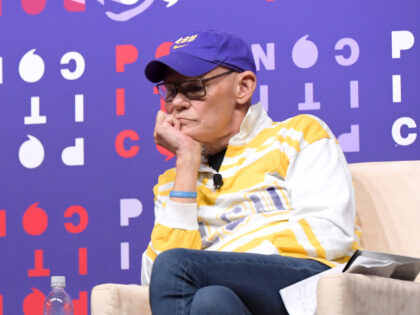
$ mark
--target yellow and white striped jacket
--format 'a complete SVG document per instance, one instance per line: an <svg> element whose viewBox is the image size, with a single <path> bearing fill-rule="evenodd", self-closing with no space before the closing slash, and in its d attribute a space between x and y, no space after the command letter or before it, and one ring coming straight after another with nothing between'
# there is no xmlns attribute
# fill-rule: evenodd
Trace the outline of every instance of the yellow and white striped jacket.
<svg viewBox="0 0 420 315"><path fill-rule="evenodd" d="M151 236L151 240L142 258L142 284L148 285L154 258L163 251L178 247L207 250L277 254L301 258L312 258L330 266L347 261L358 245L358 230L355 224L355 204L351 178L345 158L336 139L324 122L312 115L299 115L282 122L272 122L259 103L250 107L238 134L231 138L220 170L224 183L220 190L214 189L213 180L214 170L207 165L204 158L199 170L197 182L197 203L183 204L168 200L175 178L175 169L168 170L159 177L158 184L154 187L155 199L155 224Z"/></svg>

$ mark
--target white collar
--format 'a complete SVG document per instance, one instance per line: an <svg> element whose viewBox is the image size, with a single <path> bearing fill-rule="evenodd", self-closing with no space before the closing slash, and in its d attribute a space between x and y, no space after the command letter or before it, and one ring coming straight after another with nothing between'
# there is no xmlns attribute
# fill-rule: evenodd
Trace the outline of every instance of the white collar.
<svg viewBox="0 0 420 315"><path fill-rule="evenodd" d="M243 145L250 141L253 138L263 129L271 125L272 121L265 110L260 103L256 103L258 104L251 105L242 122L240 127L240 131L229 140L229 145Z"/></svg>

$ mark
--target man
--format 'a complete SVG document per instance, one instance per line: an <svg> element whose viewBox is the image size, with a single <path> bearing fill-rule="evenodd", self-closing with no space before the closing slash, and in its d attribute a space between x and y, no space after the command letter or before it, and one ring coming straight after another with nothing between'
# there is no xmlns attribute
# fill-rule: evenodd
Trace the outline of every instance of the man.
<svg viewBox="0 0 420 315"><path fill-rule="evenodd" d="M176 155L176 167L161 175L155 189L155 223L149 246L143 255L142 270L142 284L150 284L150 302L154 314L275 314L287 313L279 295L280 289L347 260L357 246L355 234L355 209L351 180L344 156L333 134L321 120L309 115L300 115L279 123L273 122L259 104L251 105L251 99L256 87L255 63L249 47L238 37L218 31L205 31L182 37L172 45L170 54L148 64L145 70L146 77L154 83L161 82L157 87L166 104L166 113L161 111L157 115L154 137L156 142Z"/></svg>

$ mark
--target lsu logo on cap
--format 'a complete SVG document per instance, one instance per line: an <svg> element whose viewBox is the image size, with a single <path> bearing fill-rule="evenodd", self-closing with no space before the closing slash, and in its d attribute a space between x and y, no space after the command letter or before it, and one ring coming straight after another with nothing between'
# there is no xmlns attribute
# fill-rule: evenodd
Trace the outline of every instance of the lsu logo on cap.
<svg viewBox="0 0 420 315"><path fill-rule="evenodd" d="M190 43L194 41L198 35L196 34L194 35L188 36L179 38L176 42L175 40L174 46L171 48L175 49L180 48L186 46Z"/></svg>

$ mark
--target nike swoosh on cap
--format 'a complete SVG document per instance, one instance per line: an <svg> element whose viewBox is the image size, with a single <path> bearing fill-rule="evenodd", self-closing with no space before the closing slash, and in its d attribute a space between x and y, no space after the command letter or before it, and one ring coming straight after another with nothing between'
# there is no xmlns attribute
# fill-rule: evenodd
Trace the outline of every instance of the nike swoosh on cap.
<svg viewBox="0 0 420 315"><path fill-rule="evenodd" d="M183 45L174 45L173 48L174 49L180 48L188 45L189 44L185 44Z"/></svg>

